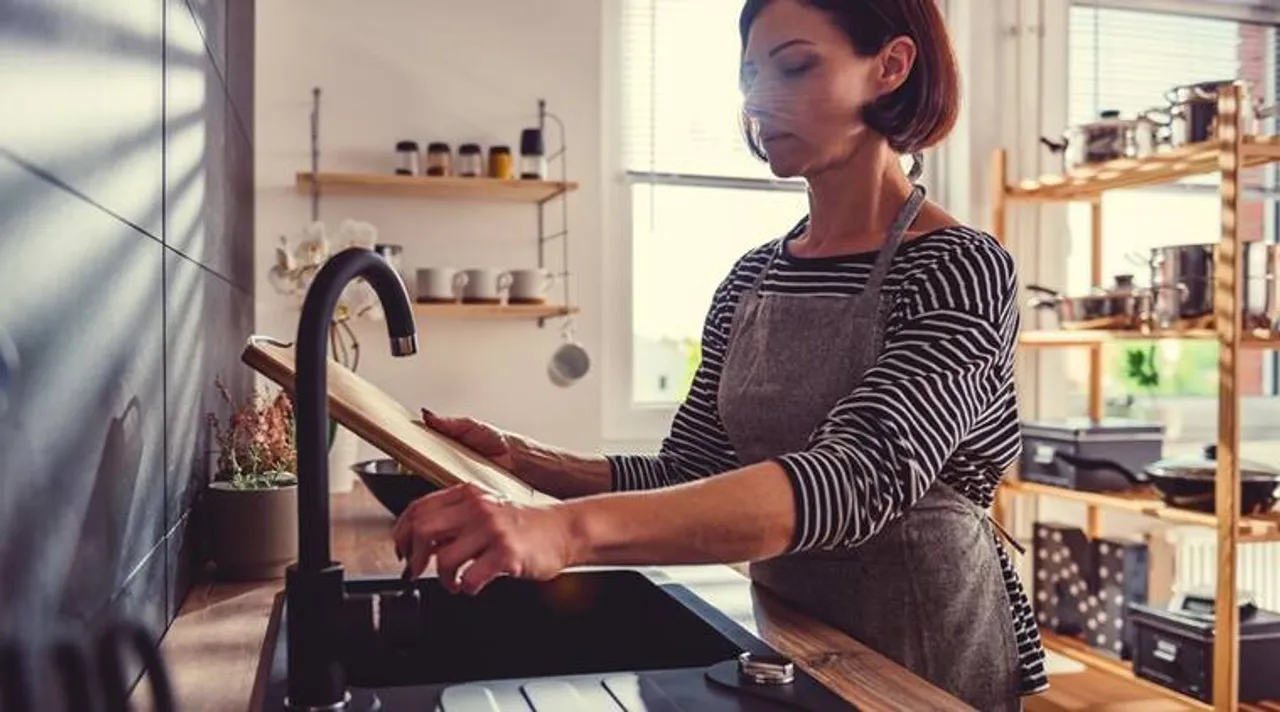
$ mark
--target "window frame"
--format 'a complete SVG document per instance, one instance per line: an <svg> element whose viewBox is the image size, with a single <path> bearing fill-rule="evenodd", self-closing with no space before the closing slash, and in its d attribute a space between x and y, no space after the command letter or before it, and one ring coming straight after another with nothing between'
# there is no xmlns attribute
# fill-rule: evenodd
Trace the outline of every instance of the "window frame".
<svg viewBox="0 0 1280 712"><path fill-rule="evenodd" d="M700 175L626 170L623 152L623 110L626 89L621 83L623 0L604 0L602 58L602 170L601 174L603 223L609 236L602 248L602 283L608 285L602 297L602 433L605 449L654 452L668 433L679 404L641 404L633 401L635 371L633 314L634 300L632 186L639 183L696 187L719 187L771 191L805 191L804 183L711 175ZM952 178L947 145L929 151L922 180L931 198L946 203ZM956 0L938 0L945 17ZM761 234L761 244L773 237ZM708 305L690 305L700 309Z"/></svg>

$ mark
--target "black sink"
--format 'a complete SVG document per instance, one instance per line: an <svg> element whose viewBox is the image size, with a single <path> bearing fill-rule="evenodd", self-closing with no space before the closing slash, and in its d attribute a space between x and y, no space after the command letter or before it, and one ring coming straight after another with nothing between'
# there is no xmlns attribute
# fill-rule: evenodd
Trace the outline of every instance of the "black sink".
<svg viewBox="0 0 1280 712"><path fill-rule="evenodd" d="M732 691L708 681L703 673L715 666L733 668L740 653L774 654L769 646L680 584L656 582L641 572L628 570L572 571L546 583L499 578L477 596L448 593L434 577L405 583L393 578L351 578L344 583L348 600L377 601L376 605L352 607L361 621L370 613L381 621L379 629L362 631L356 621L343 622L342 663L353 698L350 710L436 710L443 694L465 697L475 691L465 683L498 682L483 695L494 695L502 687L549 680L595 692L630 685L685 702L682 706L641 705L640 710L795 710L795 702L782 704ZM287 676L283 595L277 599L264 649L263 710L283 710ZM805 700L800 710L853 709L799 671L787 695ZM526 690L522 709L535 709ZM618 710L638 709L619 703ZM484 706L473 709L510 709Z"/></svg>

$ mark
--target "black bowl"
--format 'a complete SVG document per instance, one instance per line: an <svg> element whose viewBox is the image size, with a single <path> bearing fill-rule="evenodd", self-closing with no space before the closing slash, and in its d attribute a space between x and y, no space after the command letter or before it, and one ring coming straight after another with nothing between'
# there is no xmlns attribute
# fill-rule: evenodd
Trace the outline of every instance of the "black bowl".
<svg viewBox="0 0 1280 712"><path fill-rule="evenodd" d="M410 503L417 499L440 489L436 484L404 468L393 459L376 459L356 463L352 469L377 500L392 514L398 517Z"/></svg>

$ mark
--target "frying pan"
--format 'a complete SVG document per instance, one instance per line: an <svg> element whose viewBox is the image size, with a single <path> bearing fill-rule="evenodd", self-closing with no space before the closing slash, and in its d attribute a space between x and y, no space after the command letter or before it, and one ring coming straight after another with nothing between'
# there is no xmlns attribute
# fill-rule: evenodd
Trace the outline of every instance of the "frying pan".
<svg viewBox="0 0 1280 712"><path fill-rule="evenodd" d="M1167 505L1209 513L1215 512L1216 446L1210 445L1204 448L1203 457L1175 458L1164 459L1147 465L1140 474L1112 460L1087 458L1072 454L1059 452L1054 455L1065 463L1078 469L1111 471L1120 474L1137 486L1151 485ZM1259 514L1270 511L1280 497L1280 472L1259 464L1241 460L1240 467L1242 515Z"/></svg>

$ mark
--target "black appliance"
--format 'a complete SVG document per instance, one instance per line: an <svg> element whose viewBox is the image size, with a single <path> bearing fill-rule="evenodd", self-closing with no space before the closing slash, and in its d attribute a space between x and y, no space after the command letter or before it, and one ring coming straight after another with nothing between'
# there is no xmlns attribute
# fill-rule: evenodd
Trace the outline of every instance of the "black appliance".
<svg viewBox="0 0 1280 712"><path fill-rule="evenodd" d="M303 304L297 337L295 390L297 435L299 561L286 572L284 594L276 599L255 683L255 709L361 712L438 709L442 712L594 709L727 712L812 711L854 708L687 590L629 571L573 571L546 583L501 578L474 596L449 594L435 577L407 582L398 577L348 579L340 562L331 560L327 445L327 334L339 296L349 282L360 277L371 285L383 306L393 355L407 357L418 350L410 299L397 272L375 251L354 247L333 255L316 275Z"/></svg>
<svg viewBox="0 0 1280 712"><path fill-rule="evenodd" d="M1133 671L1138 676L1207 703L1213 700L1214 603L1211 591L1176 598L1167 609L1150 607L1139 604L1131 605L1130 616L1136 635L1136 651ZM1240 596L1240 649L1239 702L1248 702L1280 698L1280 676L1277 672L1277 663L1280 659L1280 614L1257 608L1247 596Z"/></svg>
<svg viewBox="0 0 1280 712"><path fill-rule="evenodd" d="M1131 489L1135 485L1120 473L1108 469L1085 466L1080 462L1103 460L1117 463L1135 472L1141 472L1145 466L1162 458L1164 424L1123 418L1106 418L1096 421L1086 418L1022 423L1023 447L1019 477L1026 481L1084 491L1100 492Z"/></svg>

